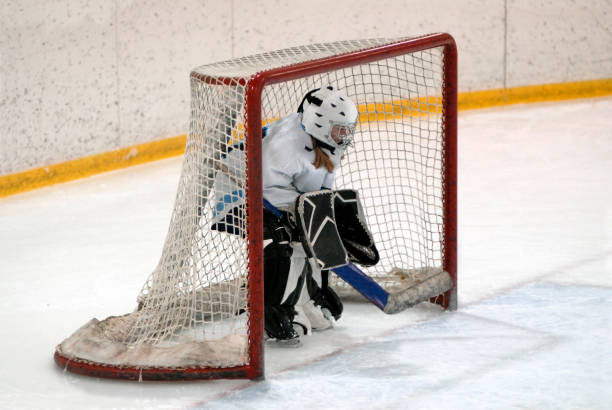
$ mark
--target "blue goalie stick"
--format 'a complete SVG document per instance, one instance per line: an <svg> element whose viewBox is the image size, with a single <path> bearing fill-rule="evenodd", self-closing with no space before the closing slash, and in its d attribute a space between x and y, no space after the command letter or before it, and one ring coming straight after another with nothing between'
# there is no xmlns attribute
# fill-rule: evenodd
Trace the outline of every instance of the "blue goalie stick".
<svg viewBox="0 0 612 410"><path fill-rule="evenodd" d="M409 285L393 291L389 292L382 287L374 280L353 263L345 264L347 265L331 268L332 271L372 303L385 313L392 314L400 312L417 304L444 293L453 287L453 282L450 274L440 269L431 268L423 270L424 277ZM282 214L277 208L268 201L264 199L264 208L281 218Z"/></svg>

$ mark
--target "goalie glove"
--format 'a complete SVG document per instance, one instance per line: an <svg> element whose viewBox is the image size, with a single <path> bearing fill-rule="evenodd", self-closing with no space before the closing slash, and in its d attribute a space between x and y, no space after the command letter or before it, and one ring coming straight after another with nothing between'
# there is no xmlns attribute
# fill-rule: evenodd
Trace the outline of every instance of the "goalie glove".
<svg viewBox="0 0 612 410"><path fill-rule="evenodd" d="M350 261L366 266L372 266L378 263L380 258L371 233L368 228L363 209L357 191L353 190L339 190L334 192L334 211L336 224L340 237L349 257Z"/></svg>
<svg viewBox="0 0 612 410"><path fill-rule="evenodd" d="M368 228L357 191L353 190L342 190L336 191L322 190L303 194L297 198L295 206L295 214L300 238L309 257L314 257L321 269L330 269L345 265L350 261L366 266L374 266L380 258L372 236Z"/></svg>
<svg viewBox="0 0 612 410"><path fill-rule="evenodd" d="M321 269L330 269L348 264L349 262L347 253L342 243L334 218L333 191L329 190L321 190L302 194L295 201L295 216L297 223L298 234L308 257L313 257Z"/></svg>

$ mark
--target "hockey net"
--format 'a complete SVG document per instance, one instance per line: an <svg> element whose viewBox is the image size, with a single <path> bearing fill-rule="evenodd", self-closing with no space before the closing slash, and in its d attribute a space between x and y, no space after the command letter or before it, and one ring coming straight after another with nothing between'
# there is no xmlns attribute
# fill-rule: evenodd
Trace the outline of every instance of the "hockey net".
<svg viewBox="0 0 612 410"><path fill-rule="evenodd" d="M197 68L191 73L191 119L183 166L170 225L159 264L144 284L134 312L100 321L92 319L56 348L55 361L67 370L88 375L141 380L232 377L258 378L263 376L263 298L261 158L262 126L296 110L305 92L329 84L346 92L357 105L360 113L354 144L347 152L336 178L337 188L354 188L360 193L368 223L380 253L381 263L363 270L388 290L419 279L420 275L442 270L449 273L456 285L455 255L456 113L456 53L453 38L443 33L410 39L378 39L310 45L236 59ZM456 307L456 286L431 300L447 308ZM332 283L341 294L350 293L340 280Z"/></svg>

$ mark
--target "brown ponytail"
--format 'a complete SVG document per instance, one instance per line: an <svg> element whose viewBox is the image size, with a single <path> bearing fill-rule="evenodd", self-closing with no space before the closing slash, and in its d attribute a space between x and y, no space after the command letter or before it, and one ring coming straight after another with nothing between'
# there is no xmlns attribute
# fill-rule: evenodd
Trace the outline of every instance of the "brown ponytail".
<svg viewBox="0 0 612 410"><path fill-rule="evenodd" d="M314 146L315 159L313 163L314 167L318 169L322 166L325 166L328 172L333 172L334 168L334 164L324 151L318 146Z"/></svg>

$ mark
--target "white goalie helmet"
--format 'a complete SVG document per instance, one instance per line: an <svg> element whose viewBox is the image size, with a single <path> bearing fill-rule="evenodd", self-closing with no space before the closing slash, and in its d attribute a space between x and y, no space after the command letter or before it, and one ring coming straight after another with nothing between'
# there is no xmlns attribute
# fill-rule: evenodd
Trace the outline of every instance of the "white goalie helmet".
<svg viewBox="0 0 612 410"><path fill-rule="evenodd" d="M298 110L302 115L301 122L305 131L314 138L326 145L331 147L332 151L336 148L342 150L351 144L353 139L358 116L358 112L357 108L351 99L342 91L338 90L334 90L332 86L328 86L313 90L306 94L303 99Z"/></svg>

